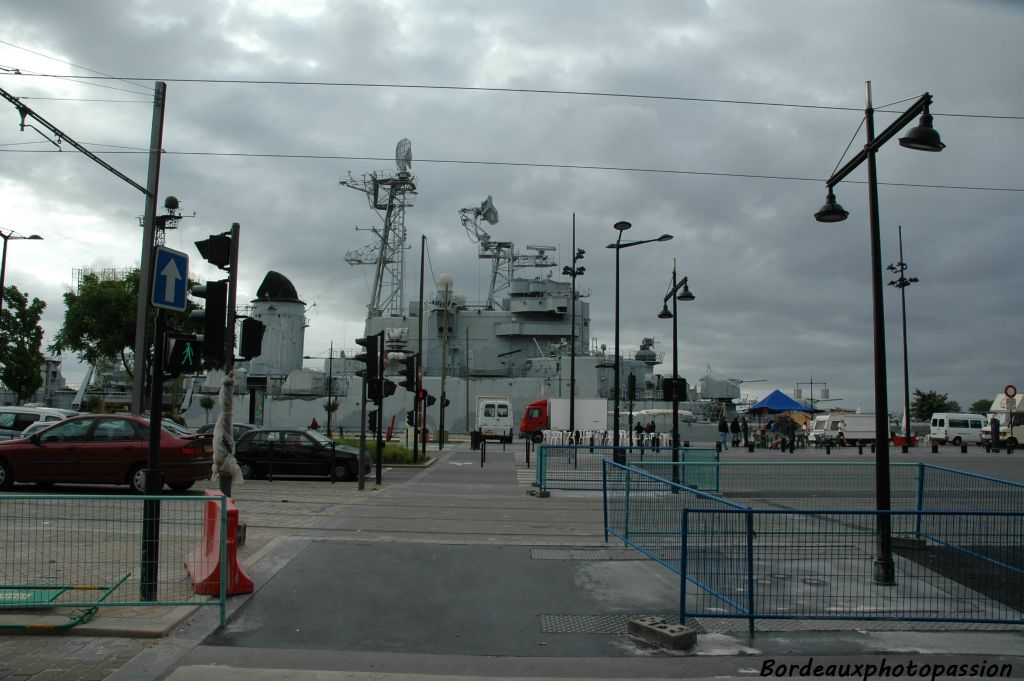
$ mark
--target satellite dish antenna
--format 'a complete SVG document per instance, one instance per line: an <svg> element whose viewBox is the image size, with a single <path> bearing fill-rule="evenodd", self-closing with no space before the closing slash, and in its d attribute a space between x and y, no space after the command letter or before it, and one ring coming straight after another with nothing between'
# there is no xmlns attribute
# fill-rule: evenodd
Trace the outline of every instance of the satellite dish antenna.
<svg viewBox="0 0 1024 681"><path fill-rule="evenodd" d="M395 155L396 165L400 173L407 173L411 167L412 161L411 142L408 138L403 138L397 143Z"/></svg>
<svg viewBox="0 0 1024 681"><path fill-rule="evenodd" d="M499 221L498 213L493 203L491 195L488 195L481 205L480 212L482 218L490 224L494 225Z"/></svg>

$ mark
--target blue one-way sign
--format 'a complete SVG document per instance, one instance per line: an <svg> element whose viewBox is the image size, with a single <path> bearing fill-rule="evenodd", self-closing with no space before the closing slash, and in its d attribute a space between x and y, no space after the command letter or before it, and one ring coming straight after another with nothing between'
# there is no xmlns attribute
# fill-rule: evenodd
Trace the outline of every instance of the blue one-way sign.
<svg viewBox="0 0 1024 681"><path fill-rule="evenodd" d="M153 306L183 312L186 308L186 299L188 268L188 258L187 254L162 246L157 246L154 251L151 302Z"/></svg>

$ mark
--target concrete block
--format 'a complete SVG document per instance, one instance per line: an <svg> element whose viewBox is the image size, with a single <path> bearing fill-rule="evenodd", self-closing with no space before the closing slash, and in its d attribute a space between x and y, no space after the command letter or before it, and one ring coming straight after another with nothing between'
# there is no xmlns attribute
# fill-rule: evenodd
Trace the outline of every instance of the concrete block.
<svg viewBox="0 0 1024 681"><path fill-rule="evenodd" d="M642 616L631 618L628 623L628 630L629 634L653 644L673 650L684 650L693 647L696 643L696 629L680 624L668 624L664 618L656 616Z"/></svg>

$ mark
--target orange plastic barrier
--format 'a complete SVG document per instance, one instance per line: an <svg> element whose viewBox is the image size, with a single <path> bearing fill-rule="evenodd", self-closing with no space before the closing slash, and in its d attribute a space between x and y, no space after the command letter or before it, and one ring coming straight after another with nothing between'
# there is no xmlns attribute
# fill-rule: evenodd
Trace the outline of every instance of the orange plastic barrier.
<svg viewBox="0 0 1024 681"><path fill-rule="evenodd" d="M195 593L202 595L218 595L220 590L221 567L220 550L221 517L220 498L206 501L201 542L186 556L185 564L195 588ZM226 553L227 559L227 595L235 595L254 592L254 583L238 563L237 558L238 517L239 512L233 500L227 498L228 529ZM220 492L212 490L204 490L207 496L220 497Z"/></svg>

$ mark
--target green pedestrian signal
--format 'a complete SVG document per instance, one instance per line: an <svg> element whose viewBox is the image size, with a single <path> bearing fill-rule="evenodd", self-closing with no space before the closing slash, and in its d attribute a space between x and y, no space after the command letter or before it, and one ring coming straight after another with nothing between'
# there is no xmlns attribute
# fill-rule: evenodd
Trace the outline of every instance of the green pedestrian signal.
<svg viewBox="0 0 1024 681"><path fill-rule="evenodd" d="M203 341L194 335L178 334L168 334L164 366L164 374L173 377L183 374L192 374L200 371L203 353Z"/></svg>

